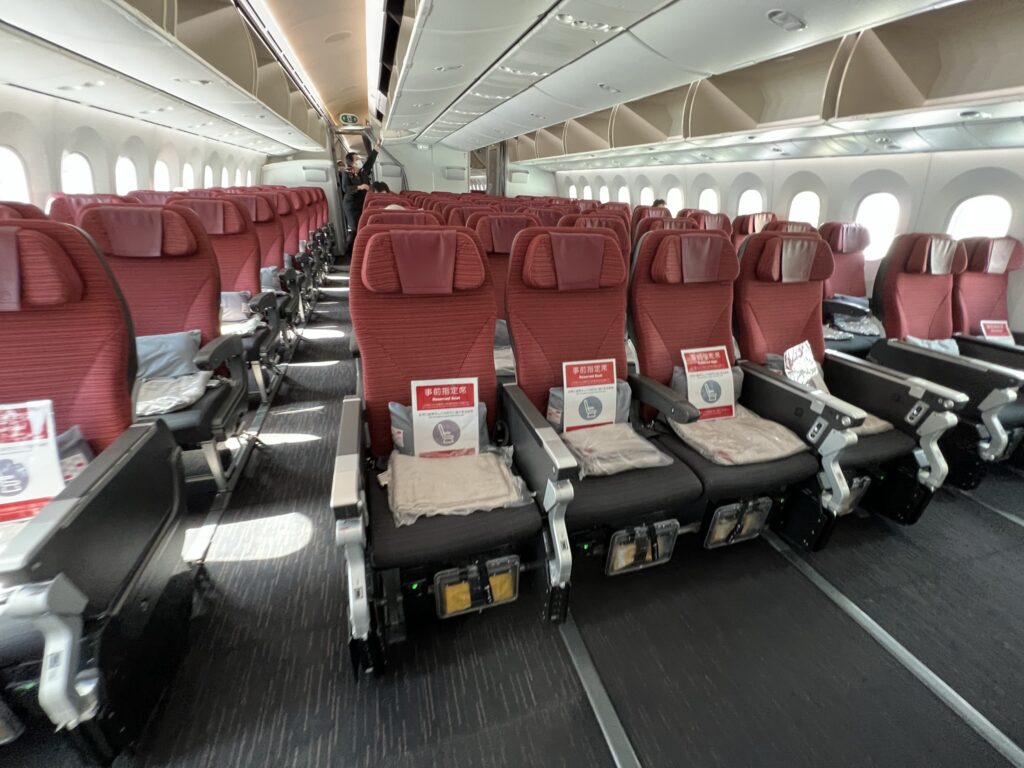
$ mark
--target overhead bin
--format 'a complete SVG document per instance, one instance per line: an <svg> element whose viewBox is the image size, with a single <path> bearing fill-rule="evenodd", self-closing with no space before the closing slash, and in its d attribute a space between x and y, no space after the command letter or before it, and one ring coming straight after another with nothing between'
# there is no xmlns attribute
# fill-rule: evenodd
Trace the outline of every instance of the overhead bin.
<svg viewBox="0 0 1024 768"><path fill-rule="evenodd" d="M535 133L535 150L537 158L559 156L565 154L564 133L566 129L566 124L562 123L539 130Z"/></svg>
<svg viewBox="0 0 1024 768"><path fill-rule="evenodd" d="M247 25L232 3L227 0L216 2L209 0L176 0L176 22L173 32L178 40L234 82L251 93L257 92L257 56ZM287 110L282 112L275 108L280 114L287 115Z"/></svg>
<svg viewBox="0 0 1024 768"><path fill-rule="evenodd" d="M607 109L572 120L566 121L564 139L565 154L573 154L606 150L610 148L610 126L613 109Z"/></svg>
<svg viewBox="0 0 1024 768"><path fill-rule="evenodd" d="M612 147L621 147L660 142L672 136L683 136L683 113L689 86L684 86L648 97L619 105L613 109L610 130L610 142Z"/></svg>

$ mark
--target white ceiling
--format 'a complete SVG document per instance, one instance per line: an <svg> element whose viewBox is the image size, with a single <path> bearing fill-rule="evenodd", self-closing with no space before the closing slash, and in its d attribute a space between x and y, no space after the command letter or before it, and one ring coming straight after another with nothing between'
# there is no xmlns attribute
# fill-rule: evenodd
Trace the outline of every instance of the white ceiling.
<svg viewBox="0 0 1024 768"><path fill-rule="evenodd" d="M770 58L951 2L946 0L568 0L552 4L538 0L422 0L397 92L393 92L385 122L386 136L430 144L440 142L457 149L468 150ZM787 33L767 20L767 12L781 7L806 21L806 30ZM584 28L567 23L564 14L592 25ZM459 69L439 71L438 67L455 66Z"/></svg>
<svg viewBox="0 0 1024 768"><path fill-rule="evenodd" d="M323 151L322 143L311 138L212 67L140 13L113 0L0 0L0 29L6 29L0 49L0 81L236 145L273 155L291 154L297 151ZM81 88L82 83L102 81L105 85Z"/></svg>

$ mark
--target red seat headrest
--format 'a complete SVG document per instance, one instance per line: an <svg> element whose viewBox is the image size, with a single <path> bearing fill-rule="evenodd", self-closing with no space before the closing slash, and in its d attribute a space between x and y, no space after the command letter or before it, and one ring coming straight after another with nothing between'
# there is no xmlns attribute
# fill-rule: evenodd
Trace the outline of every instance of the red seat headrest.
<svg viewBox="0 0 1024 768"><path fill-rule="evenodd" d="M394 210L381 210L368 214L365 225L437 225L441 224L438 217L433 212L410 210L404 211Z"/></svg>
<svg viewBox="0 0 1024 768"><path fill-rule="evenodd" d="M700 229L709 230L719 230L728 234L732 234L732 225L728 216L721 213L714 214L705 212L698 212L689 217L695 221Z"/></svg>
<svg viewBox="0 0 1024 768"><path fill-rule="evenodd" d="M904 272L914 274L924 274L929 273L934 275L959 274L967 268L966 248L948 235L915 234L907 236L912 238L909 254L904 265Z"/></svg>
<svg viewBox="0 0 1024 768"><path fill-rule="evenodd" d="M78 302L83 298L83 282L71 259L57 242L44 233L28 229L21 229L15 224L0 226L0 312L12 312L24 309L48 308Z"/></svg>
<svg viewBox="0 0 1024 768"><path fill-rule="evenodd" d="M864 226L854 222L827 222L821 226L819 231L821 236L837 254L854 253L862 251L870 245L870 231Z"/></svg>
<svg viewBox="0 0 1024 768"><path fill-rule="evenodd" d="M134 199L143 204L150 205L163 205L176 193L169 191L143 190L136 190L129 193L127 196Z"/></svg>
<svg viewBox="0 0 1024 768"><path fill-rule="evenodd" d="M767 223L761 231L766 232L800 233L813 234L818 234L818 230L811 224L806 222L796 221L775 220ZM833 248L834 253L836 248Z"/></svg>
<svg viewBox="0 0 1024 768"><path fill-rule="evenodd" d="M731 282L735 280L739 270L739 264L735 250L730 240L720 233L695 230L684 231L658 230L651 233L649 241L656 250L651 263L650 275L652 282L662 284L685 284L715 282Z"/></svg>
<svg viewBox="0 0 1024 768"><path fill-rule="evenodd" d="M82 210L80 226L93 237L102 251L108 255L123 258L185 257L195 254L198 248L194 235L181 214L171 209L152 206L114 206L96 205Z"/></svg>
<svg viewBox="0 0 1024 768"><path fill-rule="evenodd" d="M737 234L749 235L758 233L765 229L767 225L777 220L776 214L772 212L758 212L760 213L749 214L738 216L733 223L733 231Z"/></svg>
<svg viewBox="0 0 1024 768"><path fill-rule="evenodd" d="M965 248L968 260L968 270L972 272L995 274L1001 274L1022 268L1024 264L1024 246L1017 238L1004 237L1002 238L971 238L961 241Z"/></svg>
<svg viewBox="0 0 1024 768"><path fill-rule="evenodd" d="M210 199L187 197L181 197L172 201L171 205L188 208L194 212L201 222L207 234L216 236L237 234L245 231L245 224L240 209L230 200L222 198Z"/></svg>
<svg viewBox="0 0 1024 768"><path fill-rule="evenodd" d="M34 205L25 203L4 201L0 203L0 220L10 219L13 220L23 219L34 220L44 220L48 218L44 212Z"/></svg>
<svg viewBox="0 0 1024 768"><path fill-rule="evenodd" d="M276 215L275 211L271 204L270 200L263 194L236 194L232 193L231 198L246 210L254 223L264 223L272 221Z"/></svg>
<svg viewBox="0 0 1024 768"><path fill-rule="evenodd" d="M421 230L396 230L373 234L367 243L361 271L362 282L369 291L376 293L401 293L405 295L440 295L479 289L484 283L486 273L481 248L468 230L435 227Z"/></svg>
<svg viewBox="0 0 1024 768"><path fill-rule="evenodd" d="M540 226L539 220L531 214L473 213L467 223L470 227L475 229L486 253L507 254L511 253L512 244L517 234L525 228Z"/></svg>
<svg viewBox="0 0 1024 768"><path fill-rule="evenodd" d="M756 265L756 276L760 281L785 283L822 281L831 276L834 266L833 255L827 244L819 237L810 235L773 233L764 243Z"/></svg>
<svg viewBox="0 0 1024 768"><path fill-rule="evenodd" d="M127 197L111 194L73 194L55 193L50 195L50 218L61 223L76 224L84 209L90 206L96 205L137 204L137 200Z"/></svg>
<svg viewBox="0 0 1024 768"><path fill-rule="evenodd" d="M556 289L560 291L590 290L615 287L623 284L626 277L625 263L616 237L613 231L605 229L596 229L592 232L547 230L533 238L530 242L524 258L522 278L525 285L535 289Z"/></svg>

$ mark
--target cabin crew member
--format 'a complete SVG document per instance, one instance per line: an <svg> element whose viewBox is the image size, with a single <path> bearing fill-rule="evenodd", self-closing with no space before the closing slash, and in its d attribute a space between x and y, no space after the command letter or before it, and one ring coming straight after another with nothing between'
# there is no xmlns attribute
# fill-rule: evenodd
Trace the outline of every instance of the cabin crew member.
<svg viewBox="0 0 1024 768"><path fill-rule="evenodd" d="M347 232L345 254L348 258L351 254L351 250L366 194L370 189L370 178L373 166L378 153L376 145L371 151L364 163L360 163L357 155L352 152L345 155L345 171L341 175L343 199L342 206L346 221Z"/></svg>

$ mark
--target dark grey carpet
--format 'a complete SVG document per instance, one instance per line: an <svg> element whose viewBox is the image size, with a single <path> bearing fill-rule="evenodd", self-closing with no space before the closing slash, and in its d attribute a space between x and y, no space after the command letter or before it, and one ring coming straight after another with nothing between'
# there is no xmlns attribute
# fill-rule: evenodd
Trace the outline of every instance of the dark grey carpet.
<svg viewBox="0 0 1024 768"><path fill-rule="evenodd" d="M341 397L354 390L354 366L348 355L348 321L342 303L323 301L261 433L269 448L253 456L212 545L207 564L217 592L205 613L194 620L192 645L163 711L144 747L146 767L228 768L346 766L603 766L611 764L599 730L555 629L540 623L540 604L526 596L514 607L441 623L428 617L413 634L395 671L381 678L352 679L345 637L343 561L333 542L333 519L327 504Z"/></svg>
<svg viewBox="0 0 1024 768"><path fill-rule="evenodd" d="M1024 529L963 497L946 493L934 500L918 524L906 528L875 517L849 517L841 521L827 549L808 557L809 562L1018 744L1024 743L1024 540ZM990 498L1009 493L1009 486L995 486L998 474L988 478L975 493ZM1015 486L1018 500L1024 487L1024 478L1013 476L1007 481Z"/></svg>
<svg viewBox="0 0 1024 768"><path fill-rule="evenodd" d="M589 578L576 584L572 610L584 639L642 763L649 768L675 766L787 766L904 766L1003 766L1003 760L765 543L759 541L709 553L686 543L671 563L646 572L609 579Z"/></svg>

